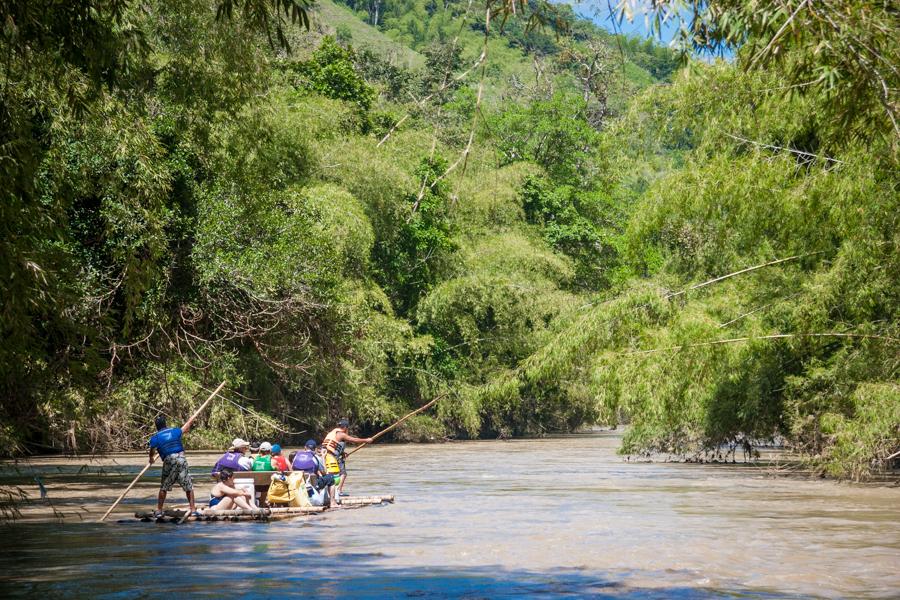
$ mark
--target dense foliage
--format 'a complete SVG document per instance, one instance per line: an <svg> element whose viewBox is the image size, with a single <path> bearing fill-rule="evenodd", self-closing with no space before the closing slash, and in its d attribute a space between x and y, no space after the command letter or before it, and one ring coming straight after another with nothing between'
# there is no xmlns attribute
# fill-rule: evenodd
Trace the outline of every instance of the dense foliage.
<svg viewBox="0 0 900 600"><path fill-rule="evenodd" d="M4 76L0 94L0 224L0 303L4 343L0 350L0 441L9 453L44 449L118 449L139 447L158 411L181 419L220 379L229 378L227 399L214 404L194 442L214 447L237 435L297 441L298 430L320 431L338 415L351 415L363 430L373 430L439 393L448 393L434 413L413 418L397 433L400 440L536 435L594 424L630 423L623 451L692 454L780 439L835 476L861 477L888 464L900 447L900 317L900 221L896 109L896 24L878 5L786 3L762 20L733 3L697 3L696 46L735 49L734 62L694 63L676 72L676 54L653 43L609 35L562 7L536 2L485 4L383 0L319 5L287 0L11 3L0 9ZM829 51L817 54L802 24L816 26ZM845 29L822 29L838 6L847 16Z"/></svg>

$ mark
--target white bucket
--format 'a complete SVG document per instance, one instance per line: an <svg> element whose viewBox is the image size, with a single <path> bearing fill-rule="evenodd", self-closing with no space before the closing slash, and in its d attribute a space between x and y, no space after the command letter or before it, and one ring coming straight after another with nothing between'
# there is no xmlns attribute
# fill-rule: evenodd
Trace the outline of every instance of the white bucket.
<svg viewBox="0 0 900 600"><path fill-rule="evenodd" d="M241 478L235 477L233 487L237 489L249 491L250 497L249 502L253 508L258 508L257 496L256 496L254 479L250 478Z"/></svg>

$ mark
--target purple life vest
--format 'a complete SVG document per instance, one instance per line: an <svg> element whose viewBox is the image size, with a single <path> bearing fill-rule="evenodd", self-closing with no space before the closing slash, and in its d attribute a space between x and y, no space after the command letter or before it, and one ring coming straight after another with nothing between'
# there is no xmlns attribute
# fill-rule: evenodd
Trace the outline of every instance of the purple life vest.
<svg viewBox="0 0 900 600"><path fill-rule="evenodd" d="M295 456L292 465L292 469L295 471L302 471L310 473L315 473L318 469L318 464L314 452L306 451L300 451Z"/></svg>
<svg viewBox="0 0 900 600"><path fill-rule="evenodd" d="M211 472L214 475L220 472L224 468L229 468L235 471L244 471L248 470L246 467L240 464L240 460L243 456L243 454L239 452L226 452L218 461Z"/></svg>

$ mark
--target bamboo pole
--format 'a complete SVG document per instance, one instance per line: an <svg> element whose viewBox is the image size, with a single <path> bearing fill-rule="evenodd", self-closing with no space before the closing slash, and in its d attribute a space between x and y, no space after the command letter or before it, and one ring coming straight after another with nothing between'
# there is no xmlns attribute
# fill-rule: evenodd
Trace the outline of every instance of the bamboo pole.
<svg viewBox="0 0 900 600"><path fill-rule="evenodd" d="M297 515L302 515L323 512L328 508L323 506L306 506L304 507L279 507L244 509L231 509L225 510L203 509L198 512L204 517L259 517ZM393 503L396 498L392 495L384 496L371 496L347 498L342 502L341 508L365 506L386 503ZM191 517L186 508L167 511L164 515L174 519L181 512L185 513L182 518ZM154 511L135 512L135 517L144 519L153 517Z"/></svg>
<svg viewBox="0 0 900 600"><path fill-rule="evenodd" d="M130 484L115 501L106 512L97 522L103 522L127 494L137 483L152 465L155 461L158 455L154 455ZM185 423L181 428L190 427L194 421L224 386L226 381L224 381L212 392L208 398L194 413Z"/></svg>
<svg viewBox="0 0 900 600"><path fill-rule="evenodd" d="M274 507L263 507L248 509L241 508L222 510L217 510L210 508L199 509L201 516L256 516L274 514L302 514L310 512L322 512L328 508L322 506L284 507L276 506ZM364 506L386 503L394 503L395 495L377 495L375 496L357 496L344 498L341 505L336 508ZM182 506L169 509L165 511L164 516L174 517L181 513L187 513L188 509ZM139 518L149 518L153 516L154 511L141 511L134 514Z"/></svg>
<svg viewBox="0 0 900 600"><path fill-rule="evenodd" d="M138 474L131 483L121 494L98 521L99 522L103 522L120 502L152 465L156 461L156 456L154 455L153 459L147 464L144 467Z"/></svg>
<svg viewBox="0 0 900 600"><path fill-rule="evenodd" d="M395 499L394 495L386 495L384 496L358 496L342 498L339 507L344 508L356 506L365 506L384 503L394 503Z"/></svg>
<svg viewBox="0 0 900 600"><path fill-rule="evenodd" d="M612 353L613 356L644 355L667 351L675 351L690 348L728 344L748 341L777 339L830 337L860 339L877 339L891 342L900 343L900 338L873 334L861 334L838 332L824 332L818 333L775 334L758 336L751 336L714 340L689 344L642 350L634 350Z"/></svg>
<svg viewBox="0 0 900 600"><path fill-rule="evenodd" d="M205 509L199 511L201 515L207 517L218 516L222 517L245 516L268 516L274 514L303 514L319 512L323 511L325 507L310 506L306 507L280 507L272 508L234 509L223 510ZM153 511L136 513L135 517L142 518L147 518L153 516Z"/></svg>
<svg viewBox="0 0 900 600"><path fill-rule="evenodd" d="M428 403L406 415L392 425L381 431L372 437L372 443L382 436L395 428L409 418L425 410L434 404L447 394L440 394ZM348 457L357 451L368 445L368 443L363 443L352 450L346 453L346 457Z"/></svg>

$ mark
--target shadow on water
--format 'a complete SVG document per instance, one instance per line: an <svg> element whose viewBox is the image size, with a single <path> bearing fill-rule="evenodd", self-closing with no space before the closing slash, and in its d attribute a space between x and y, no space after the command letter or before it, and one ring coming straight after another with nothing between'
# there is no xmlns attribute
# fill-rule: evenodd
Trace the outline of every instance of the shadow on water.
<svg viewBox="0 0 900 600"><path fill-rule="evenodd" d="M490 566L457 568L433 567L391 567L380 564L383 554L376 552L357 552L337 550L328 541L339 539L336 528L320 522L197 524L189 527L135 523L121 526L22 524L2 527L0 593L4 597L126 598L137 597L220 596L267 598L273 597L442 598L589 597L618 599L659 598L792 598L809 597L740 588L728 589L688 586L634 587L623 582L635 573L601 573L587 569L569 568L548 572Z"/></svg>

